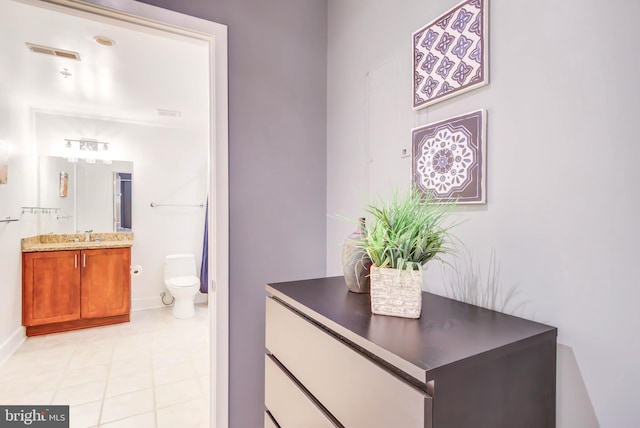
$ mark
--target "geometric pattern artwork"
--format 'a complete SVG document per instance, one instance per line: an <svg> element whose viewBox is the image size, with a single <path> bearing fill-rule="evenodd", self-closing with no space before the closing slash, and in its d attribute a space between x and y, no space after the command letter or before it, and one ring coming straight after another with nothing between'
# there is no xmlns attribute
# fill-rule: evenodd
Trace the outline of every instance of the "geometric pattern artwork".
<svg viewBox="0 0 640 428"><path fill-rule="evenodd" d="M466 0L419 30L413 33L413 108L418 109L473 89L488 83L488 9L485 0Z"/></svg>
<svg viewBox="0 0 640 428"><path fill-rule="evenodd" d="M486 112L482 109L439 122L412 129L412 183L423 192L430 192L436 201L446 202L454 201L458 203L475 204L486 202L486 171L485 167L486 151Z"/></svg>

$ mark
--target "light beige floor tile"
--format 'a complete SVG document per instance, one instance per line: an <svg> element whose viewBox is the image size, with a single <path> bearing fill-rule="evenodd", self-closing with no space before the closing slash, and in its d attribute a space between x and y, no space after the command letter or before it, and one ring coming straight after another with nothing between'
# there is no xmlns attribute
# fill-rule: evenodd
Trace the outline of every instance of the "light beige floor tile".
<svg viewBox="0 0 640 428"><path fill-rule="evenodd" d="M210 390L211 382L210 384L211 379L210 376L206 375L208 376L201 376L198 378L203 392L203 396L209 403L210 401Z"/></svg>
<svg viewBox="0 0 640 428"><path fill-rule="evenodd" d="M203 395L200 383L197 378L188 379L155 387L155 392L156 408L158 409L172 405L200 398Z"/></svg>
<svg viewBox="0 0 640 428"><path fill-rule="evenodd" d="M200 376L209 375L210 373L210 360L207 354L206 356L202 356L194 357L192 355L192 362L197 374Z"/></svg>
<svg viewBox="0 0 640 428"><path fill-rule="evenodd" d="M62 346L58 347L43 348L39 350L32 350L28 352L15 353L2 367L13 371L22 369L26 370L43 372L55 369L66 368L75 350L75 346Z"/></svg>
<svg viewBox="0 0 640 428"><path fill-rule="evenodd" d="M0 367L0 404L71 404L71 428L97 428L101 419L100 427L115 428L131 427L150 428L158 427L208 428L209 378L209 364L208 357L210 348L208 310L206 306L196 305L196 317L186 320L174 319L170 307L132 313L132 322L115 325L27 338L18 351Z"/></svg>
<svg viewBox="0 0 640 428"><path fill-rule="evenodd" d="M97 400L96 402L88 403L75 406L70 406L70 428L88 428L97 426L99 418L102 402Z"/></svg>
<svg viewBox="0 0 640 428"><path fill-rule="evenodd" d="M109 364L98 364L75 368L70 368L65 372L60 385L61 388L70 386L83 384L88 382L106 380L109 370Z"/></svg>
<svg viewBox="0 0 640 428"><path fill-rule="evenodd" d="M77 331L65 332L46 335L42 347L74 346L77 345L80 341L83 331L79 330Z"/></svg>
<svg viewBox="0 0 640 428"><path fill-rule="evenodd" d="M154 411L146 413L127 418L112 422L100 425L100 428L156 428L156 416Z"/></svg>
<svg viewBox="0 0 640 428"><path fill-rule="evenodd" d="M192 342L188 345L188 349L193 358L202 357L208 358L210 349L211 348L209 340L205 337L202 336L207 333L201 333L198 337L194 338Z"/></svg>
<svg viewBox="0 0 640 428"><path fill-rule="evenodd" d="M196 399L187 402L163 408L157 410L157 415L158 421L157 428L209 428L208 407L204 399Z"/></svg>
<svg viewBox="0 0 640 428"><path fill-rule="evenodd" d="M173 364L157 367L153 367L153 372L154 384L156 387L162 385L178 381L196 377L198 375L188 360L185 362L177 364Z"/></svg>
<svg viewBox="0 0 640 428"><path fill-rule="evenodd" d="M114 361L112 361L109 376L114 377L132 375L139 373L146 373L151 374L151 358L148 356L137 357Z"/></svg>
<svg viewBox="0 0 640 428"><path fill-rule="evenodd" d="M161 337L156 337L152 338L151 345L151 349L153 353L160 352L165 352L170 351L177 350L181 349L180 345L176 343L176 341L174 338L163 335L159 336Z"/></svg>
<svg viewBox="0 0 640 428"><path fill-rule="evenodd" d="M59 405L77 405L91 402L103 399L105 391L106 380L99 380L66 387L58 389L53 399L52 404Z"/></svg>
<svg viewBox="0 0 640 428"><path fill-rule="evenodd" d="M16 355L24 352L28 352L41 349L46 339L46 336L34 336L32 337L27 337L20 347L16 351L14 355Z"/></svg>
<svg viewBox="0 0 640 428"><path fill-rule="evenodd" d="M15 368L3 367L3 371L0 374L0 385L11 385L10 389L6 388L0 389L0 392L5 391L14 393L18 393L28 392L34 390L55 390L62 380L64 368L60 369L46 369L36 366L31 370L20 368Z"/></svg>
<svg viewBox="0 0 640 428"><path fill-rule="evenodd" d="M113 345L107 346L96 346L92 345L86 347L77 349L74 353L69 363L69 368L74 368L83 367L105 363L110 363L113 353Z"/></svg>
<svg viewBox="0 0 640 428"><path fill-rule="evenodd" d="M105 398L100 423L110 422L148 412L154 410L154 394L153 389L148 389L142 390L107 398Z"/></svg>
<svg viewBox="0 0 640 428"><path fill-rule="evenodd" d="M108 380L106 392L106 397L110 397L153 387L154 386L153 377L149 372L141 372L123 376L110 377Z"/></svg>
<svg viewBox="0 0 640 428"><path fill-rule="evenodd" d="M159 367L169 365L191 364L190 357L188 353L184 349L180 348L173 348L162 351L154 351L152 355L152 361L154 367Z"/></svg>
<svg viewBox="0 0 640 428"><path fill-rule="evenodd" d="M14 389L5 389L1 395L0 393L0 403L4 405L46 405L51 404L55 391L56 390L45 390L34 387L33 389L27 390L23 387L20 392Z"/></svg>
<svg viewBox="0 0 640 428"><path fill-rule="evenodd" d="M135 335L131 341L126 339L124 339L116 343L113 354L113 360L119 360L135 358L151 358L151 348L149 340L141 340L137 337L140 335Z"/></svg>

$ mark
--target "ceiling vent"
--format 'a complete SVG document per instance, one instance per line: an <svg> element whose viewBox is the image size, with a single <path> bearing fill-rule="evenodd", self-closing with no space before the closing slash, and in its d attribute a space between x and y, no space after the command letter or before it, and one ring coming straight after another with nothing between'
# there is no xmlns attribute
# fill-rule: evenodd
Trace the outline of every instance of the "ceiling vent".
<svg viewBox="0 0 640 428"><path fill-rule="evenodd" d="M80 55L76 52L59 49L30 43L25 43L31 52L45 54L63 58L80 61Z"/></svg>

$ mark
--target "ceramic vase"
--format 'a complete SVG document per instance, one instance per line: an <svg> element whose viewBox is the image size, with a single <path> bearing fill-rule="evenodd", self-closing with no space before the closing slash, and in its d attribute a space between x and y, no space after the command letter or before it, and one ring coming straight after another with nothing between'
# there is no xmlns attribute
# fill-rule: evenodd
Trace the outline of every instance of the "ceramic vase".
<svg viewBox="0 0 640 428"><path fill-rule="evenodd" d="M365 236L365 218L360 218L357 230L348 236L343 246L342 259L342 264L345 281L349 291L356 293L368 293L370 289L369 269L372 263L365 250L357 246Z"/></svg>

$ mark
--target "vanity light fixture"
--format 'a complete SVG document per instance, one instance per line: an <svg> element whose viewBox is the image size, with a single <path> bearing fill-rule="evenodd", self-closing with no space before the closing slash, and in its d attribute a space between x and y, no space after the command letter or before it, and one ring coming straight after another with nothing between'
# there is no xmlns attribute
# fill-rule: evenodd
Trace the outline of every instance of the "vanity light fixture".
<svg viewBox="0 0 640 428"><path fill-rule="evenodd" d="M73 139L65 139L65 150L67 154L66 159L70 162L77 162L78 159L82 159L87 163L93 164L98 160L105 164L112 164L111 160L107 155L109 147L109 142L102 142L92 139L81 139L77 140Z"/></svg>
<svg viewBox="0 0 640 428"><path fill-rule="evenodd" d="M78 159L75 155L72 142L69 140L64 140L66 141L65 146L65 152L68 156L64 158L69 162L72 163L76 163Z"/></svg>
<svg viewBox="0 0 640 428"><path fill-rule="evenodd" d="M104 158L103 156L102 163L105 164L112 164L112 160L108 157L107 153L109 148L109 143L104 142L98 144L102 144L101 149L104 153Z"/></svg>

